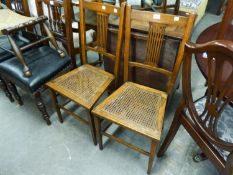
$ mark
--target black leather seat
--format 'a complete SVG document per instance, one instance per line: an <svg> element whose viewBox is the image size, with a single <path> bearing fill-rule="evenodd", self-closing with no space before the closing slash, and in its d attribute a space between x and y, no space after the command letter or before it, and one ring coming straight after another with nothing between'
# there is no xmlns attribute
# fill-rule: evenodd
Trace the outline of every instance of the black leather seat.
<svg viewBox="0 0 233 175"><path fill-rule="evenodd" d="M40 95L40 92L44 84L60 73L67 71L71 68L71 60L69 56L61 57L57 51L46 45L39 47L33 48L23 53L24 59L32 74L30 77L26 77L23 72L23 66L16 57L6 60L0 63L0 72L1 76L12 84L17 86L31 93L35 98L37 106L41 112L45 121L46 121L49 126L51 124L50 119ZM8 86L16 99L20 99L16 89L15 90Z"/></svg>
<svg viewBox="0 0 233 175"><path fill-rule="evenodd" d="M5 51L6 50L1 49L1 47L4 47L6 49L11 50L11 46L8 39L6 35L1 35L3 36L0 36L0 62L5 61L5 60L10 58L14 56L14 55L9 52ZM14 37L14 39L16 43L19 47L21 47L27 44L27 42L21 40L17 37Z"/></svg>
<svg viewBox="0 0 233 175"><path fill-rule="evenodd" d="M48 46L44 46L42 47L33 49L24 53L24 58L28 66L32 73L32 76L28 77L25 77L23 71L23 67L16 57L9 59L5 61L0 64L0 74L7 78L9 80L15 83L16 85L33 93L44 84L64 69L70 65L70 60L68 56L61 58L58 53L58 52Z"/></svg>
<svg viewBox="0 0 233 175"><path fill-rule="evenodd" d="M11 53L5 50L4 49L6 49L11 50L11 46L9 42L8 37L5 35L4 35L0 36L0 62L0 63L4 61L13 57L15 56ZM10 92L7 87L6 82L1 78L1 74L0 76L0 86L2 90L3 90L5 94L9 99L12 103L14 100ZM13 37L16 43L19 47L21 47L29 43L26 41L20 40L16 34L14 37ZM5 48L3 49L1 47Z"/></svg>

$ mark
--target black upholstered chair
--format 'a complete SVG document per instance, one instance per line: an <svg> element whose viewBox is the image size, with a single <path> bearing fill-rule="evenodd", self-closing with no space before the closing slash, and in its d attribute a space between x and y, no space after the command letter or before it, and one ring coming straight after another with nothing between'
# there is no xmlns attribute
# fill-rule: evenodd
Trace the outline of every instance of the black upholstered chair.
<svg viewBox="0 0 233 175"><path fill-rule="evenodd" d="M45 24L46 17L40 17L31 22L27 22L15 27L2 30L3 34L7 35L13 51L15 55L13 58L6 60L0 63L0 74L1 76L7 84L8 88L16 100L20 103L23 103L16 89L15 85L33 95L36 101L36 105L41 112L45 121L46 121L49 126L51 123L45 106L43 102L41 97L41 93L44 88L44 84L58 75L69 70L72 66L70 57L61 50L57 44L55 39ZM12 35L16 31L31 27L39 23L43 28L43 30L47 35L20 48L15 41ZM48 44L48 40L55 47L51 48Z"/></svg>
<svg viewBox="0 0 233 175"><path fill-rule="evenodd" d="M13 57L14 55L11 53L5 50L6 49L10 50L11 48L11 46L7 37L8 36L3 35L1 36L0 37L0 63L1 63ZM0 77L0 87L4 92L7 97L8 97L11 102L15 101L14 100L12 96L7 87L6 82L1 78L1 74ZM15 34L14 39L18 46L22 47L23 46L27 44L25 41L21 40L17 37L17 34L16 36ZM21 103L22 105L22 103L19 98L20 105Z"/></svg>

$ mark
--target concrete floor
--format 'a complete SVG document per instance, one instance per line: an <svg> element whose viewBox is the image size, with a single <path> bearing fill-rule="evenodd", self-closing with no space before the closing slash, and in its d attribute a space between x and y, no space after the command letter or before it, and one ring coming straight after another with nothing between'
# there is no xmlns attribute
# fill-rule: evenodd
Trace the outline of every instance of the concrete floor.
<svg viewBox="0 0 233 175"><path fill-rule="evenodd" d="M0 90L0 175L69 175L73 174L84 175L139 175L146 174L148 160L145 156L115 142L111 141L107 141L104 146L104 150L100 151L97 146L93 145L90 133L88 128L70 116L66 116L63 124L59 123L57 117L52 108L50 102L47 91L43 95L51 116L52 125L48 127L45 123L33 102L32 98L25 93L20 91L25 105L21 107L14 103L10 103ZM179 131L164 157L160 158L155 158L152 174L167 175L217 175L216 170L208 160L200 163L194 163L191 156L199 150L194 142L183 128L181 127ZM179 89L175 95L166 113L163 134L164 137L169 128L179 99L181 95L181 89ZM130 132L119 130L117 135L148 150L149 145L146 139ZM192 40L194 41L201 31L208 26L213 23L220 20L220 17L210 14L206 14L202 21L196 27L194 31ZM196 63L194 62L193 71L195 73L193 89L197 97L204 89L204 80L197 68ZM80 115L86 116L86 112L81 109L77 109Z"/></svg>

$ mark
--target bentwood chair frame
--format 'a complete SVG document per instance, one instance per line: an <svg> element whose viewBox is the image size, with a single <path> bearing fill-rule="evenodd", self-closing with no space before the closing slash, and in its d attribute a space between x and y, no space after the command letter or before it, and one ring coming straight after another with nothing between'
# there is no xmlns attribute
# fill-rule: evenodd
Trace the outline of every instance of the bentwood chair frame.
<svg viewBox="0 0 233 175"><path fill-rule="evenodd" d="M159 157L163 155L169 146L181 125L182 125L213 164L222 175L232 175L233 171L233 139L231 135L232 133L232 125L225 126L225 124L233 122L233 109L230 105L233 98L232 88L233 76L233 41L216 40L203 44L186 43L182 76L183 97L176 111L175 116L169 131L158 153ZM191 80L192 54L202 54L204 53L207 55L208 63L208 71L207 90L204 96L195 101L193 99L191 87L192 82ZM232 70L227 77L222 78L226 63L228 69ZM228 132L228 137L223 135ZM227 113L223 112L227 109Z"/></svg>
<svg viewBox="0 0 233 175"><path fill-rule="evenodd" d="M159 142L163 124L163 119L167 101L167 97L171 92L182 61L184 43L189 37L190 32L192 28L195 17L195 15L191 14L187 17L180 17L172 15L155 13L151 12L136 10L132 9L130 5L126 5L126 12L125 36L124 59L124 80L125 84L124 84L98 106L94 108L92 112L95 116L95 121L97 132L97 136L99 144L99 148L103 150L102 136L108 136L107 137L131 148L149 157L148 170L148 174L150 174L155 154L156 146ZM182 34L183 39L180 45L177 58L173 72L159 67L160 52L163 45L165 32L167 34L169 27L173 28L176 26L183 29ZM166 93L152 88L129 82L129 68L137 68L153 71L157 72L169 77ZM144 62L133 61L136 59L129 60L130 56L130 47L132 31L132 26L136 27L136 22L133 21L141 21L149 24L146 56ZM142 149L115 136L108 133L105 128L102 128L100 121L103 119L106 120L119 126L128 129L144 136L151 140L151 146L149 152Z"/></svg>
<svg viewBox="0 0 233 175"><path fill-rule="evenodd" d="M54 108L56 109L59 120L63 123L63 118L61 113L61 109L71 115L85 124L89 125L92 135L93 142L96 146L97 142L96 139L96 135L93 117L91 114L91 111L93 107L98 100L111 84L116 84L119 70L119 60L121 53L121 49L123 34L125 4L120 7L116 7L98 2L88 2L81 0L77 6L79 6L80 12L81 53L81 56L83 65L64 75L46 84L51 90L51 95L53 102ZM93 51L101 54L115 62L114 71L114 75L111 74L101 69L88 64L87 63L87 51ZM115 15L119 17L118 41L116 46L116 50L115 54L108 53L108 51L106 48L107 43L108 27L108 19L109 15ZM88 9L97 13L97 39L94 45L90 45L86 44L85 13L85 9ZM59 104L56 94L66 97L69 101L73 101L74 103L83 107L89 112L88 121L80 117L75 113L66 107L67 102L64 104Z"/></svg>

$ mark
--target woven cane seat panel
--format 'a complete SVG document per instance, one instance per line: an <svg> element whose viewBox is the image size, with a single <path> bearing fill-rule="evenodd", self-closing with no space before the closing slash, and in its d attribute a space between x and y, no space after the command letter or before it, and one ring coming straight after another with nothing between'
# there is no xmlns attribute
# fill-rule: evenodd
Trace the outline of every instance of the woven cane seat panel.
<svg viewBox="0 0 233 175"><path fill-rule="evenodd" d="M84 65L54 80L54 81L51 82L59 87L59 88L60 89L53 89L59 92L61 88L63 92L68 92L69 94L67 95L70 99L75 101L85 107L91 107L96 101L99 97L104 92L108 86L113 80L114 79L113 75L93 66L88 65Z"/></svg>
<svg viewBox="0 0 233 175"><path fill-rule="evenodd" d="M100 111L106 114L111 117L121 121L120 123L124 123L129 126L134 126L137 131L143 130L145 131L156 132L157 134L161 132L161 122L163 119L164 111L161 112L161 109L164 108L166 99L165 93L158 93L149 90L145 88L142 88L134 83L127 83L123 85L123 90L112 98L108 101L105 105L101 107ZM105 118L102 114L99 115ZM97 116L99 113L97 111Z"/></svg>

